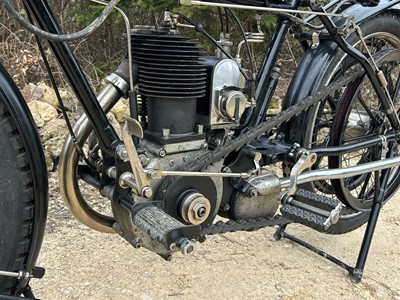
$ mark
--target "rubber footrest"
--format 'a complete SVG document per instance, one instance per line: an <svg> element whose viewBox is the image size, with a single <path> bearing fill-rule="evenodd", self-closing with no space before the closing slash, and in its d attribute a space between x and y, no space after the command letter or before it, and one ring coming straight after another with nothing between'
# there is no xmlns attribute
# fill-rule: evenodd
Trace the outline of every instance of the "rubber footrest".
<svg viewBox="0 0 400 300"><path fill-rule="evenodd" d="M283 217L306 226L314 229L321 232L325 232L326 230L324 224L326 217L310 212L298 207L293 206L289 204L287 204L281 207L281 213Z"/></svg>
<svg viewBox="0 0 400 300"><path fill-rule="evenodd" d="M325 210L329 212L333 210L339 205L339 201L335 199L334 199L321 195L306 190L300 189L296 192L296 193L294 197L297 201Z"/></svg>

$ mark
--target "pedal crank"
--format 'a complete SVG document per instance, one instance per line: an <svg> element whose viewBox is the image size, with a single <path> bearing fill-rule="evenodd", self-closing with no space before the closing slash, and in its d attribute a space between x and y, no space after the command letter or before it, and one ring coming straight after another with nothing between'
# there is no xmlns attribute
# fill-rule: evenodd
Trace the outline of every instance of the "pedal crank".
<svg viewBox="0 0 400 300"><path fill-rule="evenodd" d="M296 163L291 170L290 175L290 184L288 188L281 192L280 197L280 198L283 204L284 203L286 198L291 196L295 194L297 187L297 181L299 176L304 170L308 169L315 163L317 158L317 154L315 153L311 153L308 151L304 149L300 149L299 153L302 153L300 157Z"/></svg>
<svg viewBox="0 0 400 300"><path fill-rule="evenodd" d="M118 233L136 248L144 247L161 255L165 260L172 260L172 253L180 251L184 255L192 254L195 250L195 244L200 236L200 225L186 225L169 215L157 206L158 202L153 202L132 204L128 201L124 201L123 207L129 210L131 218L131 228L122 227L116 222L113 227Z"/></svg>

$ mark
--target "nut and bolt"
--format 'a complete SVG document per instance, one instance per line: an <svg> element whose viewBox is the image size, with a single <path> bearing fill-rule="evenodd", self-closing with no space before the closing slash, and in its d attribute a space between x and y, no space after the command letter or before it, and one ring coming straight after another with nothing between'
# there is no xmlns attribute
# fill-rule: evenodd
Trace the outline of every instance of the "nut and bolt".
<svg viewBox="0 0 400 300"><path fill-rule="evenodd" d="M204 126L200 124L197 124L196 127L196 133L200 134L204 132Z"/></svg>
<svg viewBox="0 0 400 300"><path fill-rule="evenodd" d="M258 194L256 189L254 188L249 188L249 190L247 192L248 197L254 197L258 195L256 194Z"/></svg>
<svg viewBox="0 0 400 300"><path fill-rule="evenodd" d="M146 198L150 198L153 194L153 192L151 188L149 187L144 187L142 190L142 195Z"/></svg>
<svg viewBox="0 0 400 300"><path fill-rule="evenodd" d="M195 242L187 239L184 239L180 244L180 249L182 254L185 255L192 254L195 250Z"/></svg>
<svg viewBox="0 0 400 300"><path fill-rule="evenodd" d="M161 158L165 157L166 155L166 151L164 149L160 149L158 152L158 156Z"/></svg>
<svg viewBox="0 0 400 300"><path fill-rule="evenodd" d="M223 173L232 173L232 170L228 167L224 167L222 170Z"/></svg>
<svg viewBox="0 0 400 300"><path fill-rule="evenodd" d="M129 158L127 149L126 148L124 145L121 145L117 147L116 152L117 157L122 160L125 161Z"/></svg>
<svg viewBox="0 0 400 300"><path fill-rule="evenodd" d="M170 136L170 129L168 128L163 128L162 130L162 134L163 138L169 138Z"/></svg>
<svg viewBox="0 0 400 300"><path fill-rule="evenodd" d="M148 159L146 155L142 154L140 156L139 154L139 159L142 166L143 166L147 165L148 161Z"/></svg>
<svg viewBox="0 0 400 300"><path fill-rule="evenodd" d="M146 174L149 179L153 180L158 178L158 176L156 172L155 171L151 171L151 170L146 173Z"/></svg>
<svg viewBox="0 0 400 300"><path fill-rule="evenodd" d="M225 211L229 211L230 209L230 205L229 204L225 204L223 207L224 212Z"/></svg>
<svg viewBox="0 0 400 300"><path fill-rule="evenodd" d="M134 248L137 249L141 248L142 246L141 240L137 238L138 239L134 239L132 243Z"/></svg>
<svg viewBox="0 0 400 300"><path fill-rule="evenodd" d="M205 217L207 213L207 211L206 204L202 202L198 202L200 203L196 203L192 210L193 216L194 218L199 220Z"/></svg>

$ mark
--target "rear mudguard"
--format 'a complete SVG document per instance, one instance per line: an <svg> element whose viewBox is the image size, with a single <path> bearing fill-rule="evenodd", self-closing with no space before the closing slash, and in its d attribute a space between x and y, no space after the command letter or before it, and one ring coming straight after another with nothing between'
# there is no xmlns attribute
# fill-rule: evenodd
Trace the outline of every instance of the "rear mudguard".
<svg viewBox="0 0 400 300"><path fill-rule="evenodd" d="M293 78L283 103L283 110L297 103L318 90L322 85L326 84L327 74L329 66L340 49L335 42L328 41L321 41L320 45L315 49L308 48ZM360 24L377 15L382 13L382 8L392 1L381 0L378 6L372 7L364 7L358 4L350 7L341 13L345 14L354 15L356 23ZM286 142L290 143L299 142L303 140L305 132L304 129L307 116L304 112L298 117L287 124L281 129L284 134ZM400 4L392 7L388 10L400 16ZM340 22L345 22L341 19L336 21L336 25L340 26Z"/></svg>
<svg viewBox="0 0 400 300"><path fill-rule="evenodd" d="M48 181L46 164L40 137L29 109L24 99L10 76L3 66L0 63L0 92L4 99L9 112L15 123L17 128L20 132L23 143L26 148L31 169L34 191L34 217L33 232L29 252L29 256L24 264L29 272L33 268L39 254L44 234L47 215L48 203Z"/></svg>

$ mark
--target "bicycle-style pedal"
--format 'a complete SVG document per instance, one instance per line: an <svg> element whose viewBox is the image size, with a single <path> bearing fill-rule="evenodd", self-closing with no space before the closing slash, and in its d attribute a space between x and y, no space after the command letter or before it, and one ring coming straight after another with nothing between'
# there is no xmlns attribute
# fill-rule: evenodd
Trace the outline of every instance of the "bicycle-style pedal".
<svg viewBox="0 0 400 300"><path fill-rule="evenodd" d="M335 224L339 220L340 212L344 206L337 200L305 190L300 189L292 196L287 199L281 209L282 216L288 219L314 229L321 232L325 232L329 227L330 225Z"/></svg>

